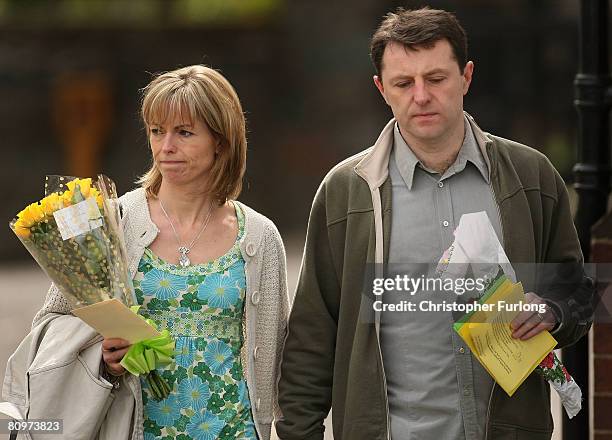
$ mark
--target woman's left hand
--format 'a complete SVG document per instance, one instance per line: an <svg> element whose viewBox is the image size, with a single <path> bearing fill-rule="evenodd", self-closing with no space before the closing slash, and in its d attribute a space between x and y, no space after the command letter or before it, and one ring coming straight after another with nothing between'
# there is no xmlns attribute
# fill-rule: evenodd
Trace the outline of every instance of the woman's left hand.
<svg viewBox="0 0 612 440"><path fill-rule="evenodd" d="M102 343L102 356L108 372L112 375L119 376L125 373L127 371L119 364L131 346L130 342L119 338L105 338Z"/></svg>

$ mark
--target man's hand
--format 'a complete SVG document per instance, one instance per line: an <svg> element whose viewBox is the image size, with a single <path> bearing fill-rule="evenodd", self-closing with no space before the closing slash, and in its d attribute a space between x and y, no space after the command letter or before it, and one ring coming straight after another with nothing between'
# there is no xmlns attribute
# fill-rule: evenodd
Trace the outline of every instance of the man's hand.
<svg viewBox="0 0 612 440"><path fill-rule="evenodd" d="M129 349L131 344L127 341L122 339L116 338L107 339L105 338L102 343L102 356L109 373L115 376L119 376L125 373L126 370L120 364L120 362Z"/></svg>
<svg viewBox="0 0 612 440"><path fill-rule="evenodd" d="M556 318L548 305L546 305L546 309L544 313L525 311L520 312L510 324L513 331L512 336L517 339L526 340L536 335L545 330L552 330L556 324ZM534 293L530 292L525 294L526 302L530 304L546 304L544 300Z"/></svg>

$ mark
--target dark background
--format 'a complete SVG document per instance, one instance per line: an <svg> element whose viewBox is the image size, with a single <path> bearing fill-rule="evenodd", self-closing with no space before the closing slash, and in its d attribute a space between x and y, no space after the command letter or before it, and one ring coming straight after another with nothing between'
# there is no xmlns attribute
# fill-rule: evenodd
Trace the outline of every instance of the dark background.
<svg viewBox="0 0 612 440"><path fill-rule="evenodd" d="M531 145L546 153L565 177L570 178L575 156L577 118L573 106L573 79L577 69L578 0L474 0L426 2L369 0L70 0L0 0L0 224L0 262L24 261L30 257L8 228L8 223L25 204L42 198L45 174L74 174L67 145L75 145L74 133L86 132L100 147L94 167L115 179L120 194L132 188L134 180L149 167L149 156L139 114L140 89L148 83L152 73L201 62L221 70L237 90L248 118L249 153L245 189L240 199L274 220L284 237L304 234L310 205L320 180L335 163L371 145L391 114L372 83L373 68L368 57L369 38L385 13L399 6L416 7L426 4L455 12L469 35L469 58L475 62L475 76L464 106L485 130ZM103 103L80 101L75 90L85 81ZM77 95L67 106L61 99ZM86 129L93 119L96 130Z"/></svg>

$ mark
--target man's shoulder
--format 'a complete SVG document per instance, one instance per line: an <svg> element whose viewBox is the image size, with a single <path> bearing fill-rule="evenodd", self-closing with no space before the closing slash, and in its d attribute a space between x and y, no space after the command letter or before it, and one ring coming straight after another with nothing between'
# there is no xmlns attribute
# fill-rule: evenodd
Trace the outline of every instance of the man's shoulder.
<svg viewBox="0 0 612 440"><path fill-rule="evenodd" d="M490 134L486 134L493 142L494 146L499 154L500 155L510 160L516 165L530 168L535 167L543 167L550 168L552 165L546 155L534 148L516 141Z"/></svg>
<svg viewBox="0 0 612 440"><path fill-rule="evenodd" d="M371 147L346 159L339 163L330 170L324 178L319 187L313 203L313 210L315 206L322 208L328 221L332 221L346 217L347 213L352 209L357 210L365 210L372 207L371 193L368 185L364 179L356 173L355 168L359 163L371 150Z"/></svg>
<svg viewBox="0 0 612 440"><path fill-rule="evenodd" d="M512 169L511 175L515 173L523 188L528 188L537 189L543 193L555 199L560 191L566 191L563 182L557 170L545 154L531 147L518 142L495 136L489 135L494 144L495 153L497 157L498 167L500 171Z"/></svg>
<svg viewBox="0 0 612 440"><path fill-rule="evenodd" d="M355 171L355 168L360 161L371 151L373 147L371 147L345 159L337 164L327 173L322 182L323 185L332 186L347 184L353 179L359 178Z"/></svg>

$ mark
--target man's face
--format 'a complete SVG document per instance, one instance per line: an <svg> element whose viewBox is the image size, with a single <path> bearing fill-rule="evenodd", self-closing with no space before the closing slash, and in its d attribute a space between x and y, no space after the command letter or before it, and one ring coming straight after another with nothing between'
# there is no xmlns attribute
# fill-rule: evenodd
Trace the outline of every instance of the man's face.
<svg viewBox="0 0 612 440"><path fill-rule="evenodd" d="M463 73L461 72L448 41L444 39L437 42L430 48L407 49L399 43L392 42L387 45L383 54L381 71L382 79L374 75L374 82L392 111L399 125L402 135L409 144L436 146L453 139L453 134L462 133L463 127L463 97L468 91L474 66L472 62L467 63Z"/></svg>

